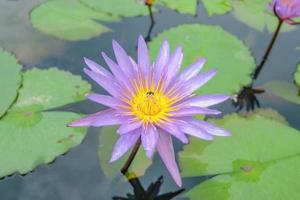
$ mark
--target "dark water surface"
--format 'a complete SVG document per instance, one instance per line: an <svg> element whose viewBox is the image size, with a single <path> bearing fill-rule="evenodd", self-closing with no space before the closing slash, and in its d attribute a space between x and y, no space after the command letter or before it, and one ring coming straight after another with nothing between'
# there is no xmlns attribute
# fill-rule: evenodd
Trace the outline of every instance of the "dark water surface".
<svg viewBox="0 0 300 200"><path fill-rule="evenodd" d="M0 0L0 46L16 54L26 70L33 67L46 68L54 66L71 72L80 75L91 83L95 92L104 92L94 82L89 80L83 73L83 55L105 65L100 56L100 52L105 51L112 57L111 40L115 39L120 42L130 55L135 56L136 41L139 34L146 36L150 23L148 16L142 17L126 18L119 23L107 24L113 31L87 41L73 42L62 41L40 33L32 28L29 23L27 14L31 7L45 0ZM0 180L0 200L96 200L104 200L109 199L113 196L125 196L128 192L133 193L130 185L122 180L121 174L114 182L109 181L103 174L100 167L97 151L98 145L98 135L101 129L91 128L82 144L74 148L65 155L58 157L52 164L40 166L31 173L24 176L17 174ZM152 32L153 36L167 29L183 23L193 23L216 24L233 34L246 43L252 51L254 58L259 62L270 39L271 35L266 32L258 32L239 22L231 14L216 16L209 18L200 3L197 16L183 15L167 9L162 8L159 13L155 13L156 23ZM265 66L259 78L254 84L258 86L270 80L284 80L292 83L296 64L300 58L300 51L295 48L300 45L300 29L298 28L294 31L280 34L268 62ZM291 126L300 129L300 107L268 94L259 95L261 106L267 108L272 107L280 112L289 122ZM164 176L164 183L162 187L162 192L174 191L178 189L171 179L163 164L156 156L154 163L147 171L145 176L140 179L145 187L162 175ZM88 114L104 108L91 102L84 102L79 104L67 106L63 109ZM187 190L205 178L195 178L193 179L184 179L183 187ZM228 102L219 107L226 113L234 111L234 107ZM176 143L176 149L180 149L181 145Z"/></svg>

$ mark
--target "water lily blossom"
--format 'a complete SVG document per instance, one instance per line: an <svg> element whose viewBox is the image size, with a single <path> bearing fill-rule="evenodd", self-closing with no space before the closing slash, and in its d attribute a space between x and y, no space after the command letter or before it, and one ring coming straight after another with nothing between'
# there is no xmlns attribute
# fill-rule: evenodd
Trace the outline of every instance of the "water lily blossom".
<svg viewBox="0 0 300 200"><path fill-rule="evenodd" d="M270 3L269 7L275 14L279 19L280 20L292 25L300 24L298 23L300 22L296 22L292 19L295 18L300 17L300 0L273 0L272 3Z"/></svg>
<svg viewBox="0 0 300 200"><path fill-rule="evenodd" d="M216 75L216 70L213 69L202 73L200 71L206 60L201 58L183 71L179 73L183 57L182 47L176 48L173 54L170 54L169 44L166 40L162 44L154 64L150 63L147 46L142 36L138 39L137 62L132 59L116 41L112 42L114 52L117 62L115 62L104 53L102 55L108 66L110 71L90 60L85 58L85 62L88 66L83 70L89 77L95 81L108 92L108 95L92 94L87 94L86 97L93 101L106 106L110 108L85 117L68 124L73 127L80 126L93 126L98 127L103 126L120 125L117 131L119 138L115 145L112 153L111 162L118 160L123 155L140 140L147 156L151 158L157 151L158 153L173 178L178 186L182 185L181 179L178 167L176 163L171 136L173 136L184 143L188 143L188 138L186 134L205 140L213 140L215 136L230 136L229 132L205 121L201 121L193 117L196 115L217 115L221 112L207 107L220 103L228 99L229 96L221 94L210 94L197 96L193 93Z"/></svg>

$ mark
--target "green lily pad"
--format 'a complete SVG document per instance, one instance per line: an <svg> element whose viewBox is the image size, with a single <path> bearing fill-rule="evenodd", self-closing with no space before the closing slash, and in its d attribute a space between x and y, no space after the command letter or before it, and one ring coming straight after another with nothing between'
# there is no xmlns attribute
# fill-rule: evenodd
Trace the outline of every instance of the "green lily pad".
<svg viewBox="0 0 300 200"><path fill-rule="evenodd" d="M90 86L80 78L69 73L54 68L46 70L34 69L23 73L23 80L22 87L19 91L19 95L17 101L7 113L0 121L0 178L16 172L24 174L32 170L39 165L51 162L58 156L64 154L71 148L81 143L86 133L86 128L71 128L67 127L68 123L76 119L81 118L79 114L67 112L46 112L45 110L81 100L84 94L90 90Z"/></svg>
<svg viewBox="0 0 300 200"><path fill-rule="evenodd" d="M137 1L133 0L108 0L110 1L104 0L80 0L83 4L97 11L107 13L114 16L125 17L130 17L142 15L147 15L148 11L147 7Z"/></svg>
<svg viewBox="0 0 300 200"><path fill-rule="evenodd" d="M295 74L295 81L296 83L299 87L300 89L300 62L297 67L297 70Z"/></svg>
<svg viewBox="0 0 300 200"><path fill-rule="evenodd" d="M233 13L237 20L238 20L257 30L262 31L266 28L269 32L273 32L275 30L278 23L278 19L277 18L267 7L271 0L252 0L234 1L232 0L233 9ZM294 27L292 26L284 25L281 31L289 31L294 29Z"/></svg>
<svg viewBox="0 0 300 200"><path fill-rule="evenodd" d="M109 178L113 178L118 174L120 174L120 170L123 166L127 159L131 151L128 152L118 160L112 163L109 162L112 152L114 145L118 138L118 134L116 132L118 127L114 126L110 126L112 127L105 127L101 129L101 132L99 136L99 142L98 153L99 157L100 165L105 175ZM152 164L152 160L146 157L145 153L143 149L144 148L140 148L128 171L130 172L134 172L137 176L142 176L145 172L148 167Z"/></svg>
<svg viewBox="0 0 300 200"><path fill-rule="evenodd" d="M24 79L23 83L26 87L23 86L19 93L18 100L14 106L14 108L23 107L33 105L38 105L42 106L44 110L46 109L50 109L70 103L77 102L85 99L86 92L90 90L90 86L87 82L82 80L80 76L74 76L70 73L65 71L59 70L56 68L50 68L46 70L33 69L24 73Z"/></svg>
<svg viewBox="0 0 300 200"><path fill-rule="evenodd" d="M149 14L147 7L141 2L139 3L138 1L134 0L109 0L111 1L103 0L79 0L83 3L91 8L96 10L102 12L108 13L115 16L130 17ZM156 3L177 11L181 13L194 14L196 14L197 0L175 0L177 1L169 0L156 0L155 4Z"/></svg>
<svg viewBox="0 0 300 200"><path fill-rule="evenodd" d="M251 113L250 114L250 115L255 114L274 120L275 120L288 126L289 124L286 118L282 116L279 112L271 108L259 108L261 109L256 109Z"/></svg>
<svg viewBox="0 0 300 200"><path fill-rule="evenodd" d="M202 0L203 4L206 9L209 16L211 16L215 14L224 14L232 10L232 0Z"/></svg>
<svg viewBox="0 0 300 200"><path fill-rule="evenodd" d="M197 0L175 0L177 1L171 0L157 0L158 3L170 8L177 11L181 13L190 14L194 14L195 16L197 9Z"/></svg>
<svg viewBox="0 0 300 200"><path fill-rule="evenodd" d="M66 127L66 124L81 116L77 114L64 112L34 112L30 107L28 110L20 113L15 112L7 115L4 119L0 121L0 153L1 151L0 160L1 164L0 173L0 177L2 177L17 172L24 174L32 170L39 165L52 162L57 156L63 154L73 147L81 143L85 135L86 129L78 129L80 128L73 129Z"/></svg>
<svg viewBox="0 0 300 200"><path fill-rule="evenodd" d="M7 52L0 48L0 89L1 93L0 104L0 117L2 116L11 105L15 99L17 95L17 91L20 86L21 82L21 67L15 57L11 54Z"/></svg>
<svg viewBox="0 0 300 200"><path fill-rule="evenodd" d="M154 58L158 51L160 45L163 40L167 39L170 43L172 49L179 45L183 47L184 54L183 63L183 69L201 57L207 58L207 62L204 67L203 72L213 68L218 69L218 74L208 83L200 89L197 93L224 93L233 94L239 91L243 86L251 83L251 79L250 75L255 67L255 62L248 48L238 39L218 26L193 24L188 25L182 25L168 30L161 33L149 43L151 57Z"/></svg>
<svg viewBox="0 0 300 200"><path fill-rule="evenodd" d="M110 29L102 24L101 24L96 20L113 21L117 20L117 18L102 12L98 12L90 8L79 2L79 0L52 0L42 4L34 9L32 11L30 14L31 22L35 28L47 34L63 39L73 41L82 40L86 40L99 35L106 32L110 31Z"/></svg>
<svg viewBox="0 0 300 200"><path fill-rule="evenodd" d="M280 81L270 81L263 85L263 86L267 92L271 93L288 101L298 104L300 104L299 88L293 84L291 83Z"/></svg>
<svg viewBox="0 0 300 200"><path fill-rule="evenodd" d="M218 137L214 141L210 142L194 139L192 138L190 144L184 147L183 151L179 153L180 163L183 176L188 177L193 176L216 175L211 179L195 187L187 193L191 200L202 199L217 200L222 199L238 200L243 199L247 200L260 199L270 200L291 199L299 199L300 195L298 191L300 186L298 179L300 175L299 171L300 165L300 132L276 120L264 117L257 114L253 114L245 118L236 114L232 114L214 122L232 132L232 136L224 138Z"/></svg>

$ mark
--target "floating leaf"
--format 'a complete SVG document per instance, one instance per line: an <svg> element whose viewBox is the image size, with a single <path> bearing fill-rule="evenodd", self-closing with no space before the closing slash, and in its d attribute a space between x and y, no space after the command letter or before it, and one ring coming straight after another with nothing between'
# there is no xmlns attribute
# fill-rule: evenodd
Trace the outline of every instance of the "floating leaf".
<svg viewBox="0 0 300 200"><path fill-rule="evenodd" d="M232 0L202 0L203 4L207 11L209 16L211 16L215 14L224 14L232 10Z"/></svg>
<svg viewBox="0 0 300 200"><path fill-rule="evenodd" d="M58 156L65 153L71 148L81 143L86 133L86 128L69 128L65 125L81 116L77 114L66 112L44 112L43 110L65 105L82 99L82 95L90 90L90 86L78 77L57 69L42 70L34 69L24 73L22 87L19 92L19 96L16 102L8 112L0 121L0 178L16 172L24 174L32 170L38 165L51 162Z"/></svg>
<svg viewBox="0 0 300 200"><path fill-rule="evenodd" d="M111 178L114 178L119 172L120 174L120 170L126 161L130 153L130 151L122 157L119 160L112 163L109 162L112 152L114 145L118 138L118 134L116 133L117 127L114 126L110 127L103 127L99 136L99 143L98 152L100 163L100 165L105 175ZM134 173L138 176L142 176L145 172L148 167L152 164L152 160L146 157L145 153L143 149L144 148L140 148L138 152L129 169L129 171L135 172Z"/></svg>
<svg viewBox="0 0 300 200"><path fill-rule="evenodd" d="M235 200L246 199L263 199L267 200L292 199L299 199L300 195L299 190L300 184L298 180L300 176L299 170L300 166L300 149L299 145L300 139L300 132L278 121L255 114L245 118L236 114L232 114L214 122L232 132L232 136L224 138L220 137L211 142L204 141L196 139L191 139L191 143L183 148L185 149L179 155L182 172L183 176L191 176L216 175L211 179L195 187L187 194L191 200L202 199L214 200L225 199Z"/></svg>
<svg viewBox="0 0 300 200"><path fill-rule="evenodd" d="M80 0L83 4L97 11L107 13L114 16L131 17L141 15L147 15L148 11L147 7L137 1L133 0L108 0L110 1L104 0Z"/></svg>
<svg viewBox="0 0 300 200"><path fill-rule="evenodd" d="M237 20L238 20L257 30L262 31L263 31L266 27L269 32L273 32L275 30L278 23L278 19L276 17L272 12L273 11L269 11L267 7L271 0L250 0L236 1L232 0L233 9L233 13ZM280 31L288 31L294 29L294 26L284 25L283 29Z"/></svg>
<svg viewBox="0 0 300 200"><path fill-rule="evenodd" d="M80 0L81 2L90 7L98 11L104 12L116 16L121 16L130 17L142 15L148 15L149 13L147 7L137 1L135 0L109 0L111 1L103 0ZM169 8L177 11L183 13L191 14L195 14L196 12L197 4L197 0L175 0L177 1L171 0L156 0L156 2L154 3L160 4Z"/></svg>
<svg viewBox="0 0 300 200"><path fill-rule="evenodd" d="M44 110L53 108L67 104L83 100L86 93L90 89L90 85L86 81L82 81L81 77L77 76L73 76L71 73L53 68L45 70L33 69L24 73L24 77L23 86L19 93L18 101L16 103L14 107L22 107L34 105L38 105L42 106Z"/></svg>
<svg viewBox="0 0 300 200"><path fill-rule="evenodd" d="M171 0L157 0L157 2L172 9L177 11L181 13L194 14L196 14L197 8L197 0L175 0L177 1Z"/></svg>
<svg viewBox="0 0 300 200"><path fill-rule="evenodd" d="M1 165L0 172L0 177L2 177L13 173L17 171L22 174L26 173L32 170L40 164L52 162L57 156L66 152L71 148L81 143L81 142L85 135L85 129L74 129L66 127L66 124L80 117L78 114L63 112L35 112L33 108L28 108L25 110L21 110L24 112L15 112L7 115L4 119L0 121L0 161Z"/></svg>
<svg viewBox="0 0 300 200"><path fill-rule="evenodd" d="M166 39L170 42L172 49L179 45L183 46L184 50L183 68L194 62L201 57L207 58L207 62L204 67L203 72L213 68L218 69L218 74L211 81L198 91L198 93L226 93L233 94L239 91L242 86L250 84L251 82L250 74L255 69L255 63L253 58L250 53L248 48L244 46L244 44L234 36L225 31L221 27L215 26L193 24L189 25L182 25L168 30L160 34L149 43L152 59L157 52L161 42Z"/></svg>
<svg viewBox="0 0 300 200"><path fill-rule="evenodd" d="M14 56L0 48L0 89L1 93L0 104L0 117L3 115L13 102L17 95L17 91L20 86L21 82L21 68L22 68L18 63L18 62Z"/></svg>
<svg viewBox="0 0 300 200"><path fill-rule="evenodd" d="M105 26L97 22L96 20L102 20L109 21L116 20L116 17L114 17L105 13L98 12L90 8L79 2L79 0L51 0L37 7L30 13L31 21L34 27L41 31L53 36L63 39L73 41L89 39L111 30Z"/></svg>
<svg viewBox="0 0 300 200"><path fill-rule="evenodd" d="M297 67L297 70L295 74L295 79L296 83L299 87L300 89L300 62Z"/></svg>
<svg viewBox="0 0 300 200"><path fill-rule="evenodd" d="M266 90L266 91L271 93L288 101L295 103L300 104L299 90L294 84L286 82L280 81L270 81L263 85L263 86Z"/></svg>
<svg viewBox="0 0 300 200"><path fill-rule="evenodd" d="M262 109L255 109L252 114L256 114L266 118L272 119L282 123L286 125L290 125L289 124L285 117L284 117L277 111L271 108L266 108Z"/></svg>

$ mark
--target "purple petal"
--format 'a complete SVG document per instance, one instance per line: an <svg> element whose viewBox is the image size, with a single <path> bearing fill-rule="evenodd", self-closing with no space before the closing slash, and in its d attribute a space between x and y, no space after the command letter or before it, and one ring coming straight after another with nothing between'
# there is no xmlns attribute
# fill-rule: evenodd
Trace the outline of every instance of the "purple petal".
<svg viewBox="0 0 300 200"><path fill-rule="evenodd" d="M112 74L107 70L98 64L93 61L89 59L84 57L84 60L87 66L93 71L104 76L112 78Z"/></svg>
<svg viewBox="0 0 300 200"><path fill-rule="evenodd" d="M183 71L179 77L179 80L182 81L186 81L192 78L198 74L203 67L206 61L206 59L205 58L201 58L196 62L192 64L192 65L188 67Z"/></svg>
<svg viewBox="0 0 300 200"><path fill-rule="evenodd" d="M125 133L131 132L141 127L142 123L141 121L131 121L127 123L123 123L117 131L118 134L122 135L123 134L127 134Z"/></svg>
<svg viewBox="0 0 300 200"><path fill-rule="evenodd" d="M133 67L129 58L129 57L125 51L117 42L113 40L112 45L113 43L113 48L116 59L118 63L118 64L122 70L126 75L126 76L130 78L133 77Z"/></svg>
<svg viewBox="0 0 300 200"><path fill-rule="evenodd" d="M92 94L87 94L86 97L87 98L90 100L100 104L105 105L105 106L114 108L119 106L125 103L123 103L123 102L113 97L106 95L95 94L91 93Z"/></svg>
<svg viewBox="0 0 300 200"><path fill-rule="evenodd" d="M202 73L187 81L183 83L184 85L184 90L186 95L193 93L196 90L205 84L216 75L217 71L215 70L210 70L210 71Z"/></svg>
<svg viewBox="0 0 300 200"><path fill-rule="evenodd" d="M210 95L196 96L192 97L183 102L182 105L190 106L195 107L208 107L213 105L218 104L225 101L231 97L227 95L217 94L208 94Z"/></svg>
<svg viewBox="0 0 300 200"><path fill-rule="evenodd" d="M206 140L213 140L214 138L213 136L209 134L206 130L201 128L198 126L192 124L185 121L178 120L176 123L178 123L178 127L179 127L181 131L185 133L193 136L196 137Z"/></svg>
<svg viewBox="0 0 300 200"><path fill-rule="evenodd" d="M169 50L170 52L169 43L166 41L164 41L161 46L159 51L158 55L154 64L154 71L155 81L157 84L160 79L161 79L163 70L165 67L169 59Z"/></svg>
<svg viewBox="0 0 300 200"><path fill-rule="evenodd" d="M120 117L116 112L116 111L112 109L108 109L91 115L89 115L87 116L70 123L70 124L67 125L71 127L90 126L96 126L96 127L100 126L104 126L120 124L124 122L124 118Z"/></svg>
<svg viewBox="0 0 300 200"><path fill-rule="evenodd" d="M140 68L142 72L145 76L145 77L149 78L150 70L150 60L149 58L147 46L145 41L143 37L144 36L139 36L138 43L138 64L139 70Z"/></svg>
<svg viewBox="0 0 300 200"><path fill-rule="evenodd" d="M159 136L158 132L155 126L150 125L144 128L143 129L141 136L141 140L144 148L148 157L152 157L155 152L156 147L158 142Z"/></svg>
<svg viewBox="0 0 300 200"><path fill-rule="evenodd" d="M114 147L111 159L110 158L110 162L113 162L117 160L121 157L136 143L140 136L140 133L136 131L137 132L131 132L120 136Z"/></svg>
<svg viewBox="0 0 300 200"><path fill-rule="evenodd" d="M157 146L157 150L161 158L168 170L174 180L176 184L180 187L182 186L182 183L178 167L176 163L175 157L172 140L171 136L168 133L161 131L159 133L159 140Z"/></svg>
<svg viewBox="0 0 300 200"><path fill-rule="evenodd" d="M128 78L128 77L125 76L121 68L113 61L103 52L102 51L102 56L112 72L121 85L124 84L128 88L132 88L131 84Z"/></svg>
<svg viewBox="0 0 300 200"><path fill-rule="evenodd" d="M170 112L171 115L175 117L194 116L195 115L218 115L222 113L220 111L206 108L193 107L189 107L187 108L183 108L176 111L174 111Z"/></svg>
<svg viewBox="0 0 300 200"><path fill-rule="evenodd" d="M177 74L181 66L182 61L183 57L182 49L181 47L177 47L175 51L165 68L166 78L166 83L164 84L168 85L173 79Z"/></svg>
<svg viewBox="0 0 300 200"><path fill-rule="evenodd" d="M165 122L164 124L160 124L158 125L159 127L160 128L169 133L178 139L183 143L186 144L188 143L188 139L184 133L180 131L178 127L174 124L171 122Z"/></svg>
<svg viewBox="0 0 300 200"><path fill-rule="evenodd" d="M88 76L96 82L102 87L110 94L115 97L121 96L120 95L120 91L119 86L114 80L109 77L103 75L89 70L90 69L85 68L84 71Z"/></svg>
<svg viewBox="0 0 300 200"><path fill-rule="evenodd" d="M196 120L197 119L194 119L190 120L190 123L192 123L201 128L207 131L209 134L219 136L230 136L231 134L230 132L222 128L216 126L208 122Z"/></svg>

